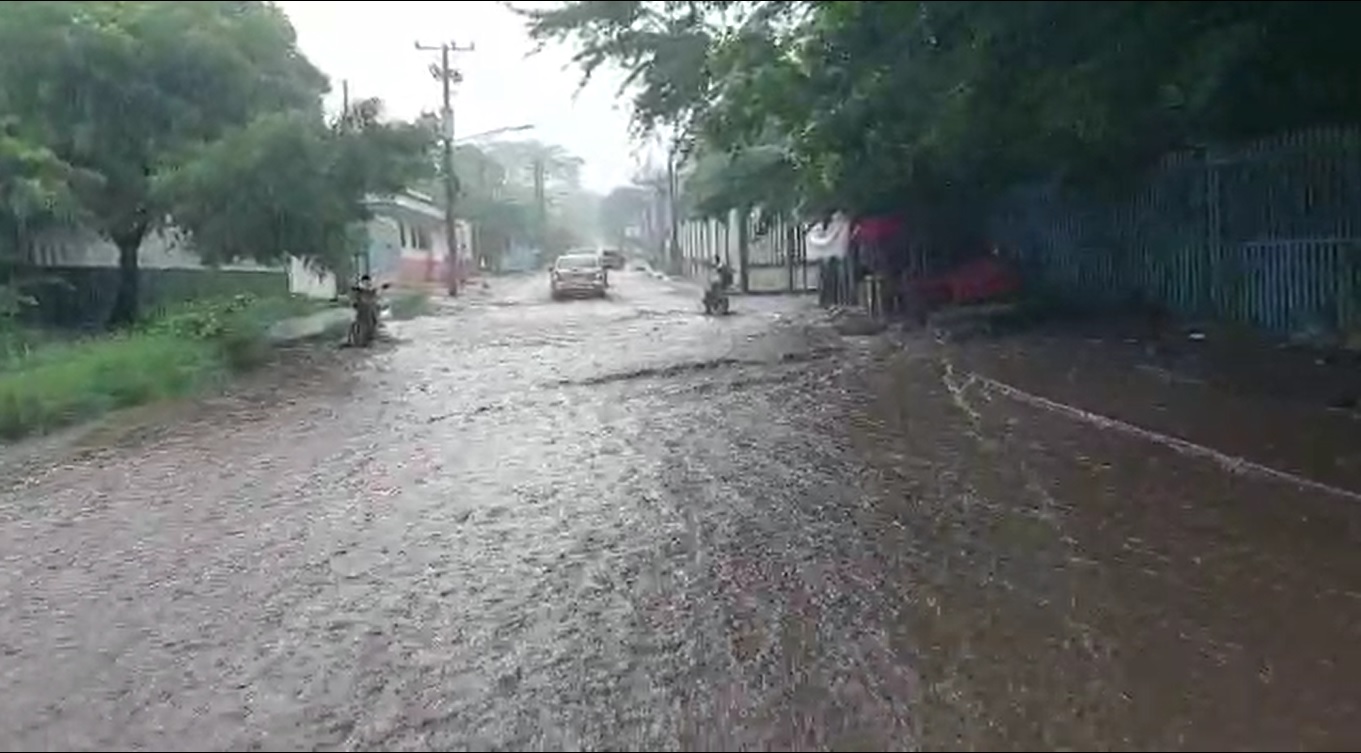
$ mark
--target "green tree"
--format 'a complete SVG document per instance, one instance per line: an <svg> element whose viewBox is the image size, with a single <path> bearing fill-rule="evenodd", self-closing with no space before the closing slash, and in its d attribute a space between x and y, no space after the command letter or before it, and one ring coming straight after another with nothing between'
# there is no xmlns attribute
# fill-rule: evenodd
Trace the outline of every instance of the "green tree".
<svg viewBox="0 0 1361 753"><path fill-rule="evenodd" d="M419 125L381 122L381 106L375 99L358 103L345 118L328 126L316 112L292 111L267 114L188 153L177 168L159 174L150 195L155 204L169 211L177 227L188 232L204 261L215 263L244 259L278 263L286 256L296 256L322 268L341 269L352 256L353 225L370 217L363 199L372 194L391 194L434 172L426 154L436 134Z"/></svg>
<svg viewBox="0 0 1361 753"><path fill-rule="evenodd" d="M542 166L547 187L549 191L567 192L580 190L582 160L559 145L545 143L535 140L492 141L482 147L483 153L506 171L508 180L519 185L532 185L534 171L537 164Z"/></svg>
<svg viewBox="0 0 1361 753"><path fill-rule="evenodd" d="M31 244L36 233L58 226L75 224L85 217L74 192L75 187L96 183L99 177L76 169L61 160L47 148L26 141L19 136L13 119L0 121L0 323L21 313L24 308L37 302L30 293L30 286L49 281L37 273L30 263Z"/></svg>
<svg viewBox="0 0 1361 753"><path fill-rule="evenodd" d="M248 124L264 113L317 109L327 81L298 51L293 30L281 10L267 2L13 2L0 4L0 101L17 119L21 137L48 148L62 163L101 176L97 184L83 186L79 194L92 227L109 239L119 250L120 283L112 316L116 324L136 318L138 299L138 250L146 234L167 215L152 191L160 175L198 152L198 148Z"/></svg>
<svg viewBox="0 0 1361 753"><path fill-rule="evenodd" d="M600 203L598 223L604 240L622 250L642 242L641 232L644 226L645 218L651 206L652 196L647 188L639 186L619 186L603 197Z"/></svg>
<svg viewBox="0 0 1361 753"><path fill-rule="evenodd" d="M12 262L26 258L33 232L55 225L83 220L83 210L75 194L76 186L97 184L98 176L80 171L60 159L48 148L28 141L21 137L13 119L0 122L0 259Z"/></svg>
<svg viewBox="0 0 1361 753"><path fill-rule="evenodd" d="M460 198L460 214L476 222L479 216L486 222L481 229L492 228L490 235L480 237L484 248L500 237L507 248L513 240L535 246L542 245L553 254L594 240L597 216L595 203L598 199L581 186L582 160L559 145L532 140L490 141L477 147L461 147L455 158L458 183L464 192ZM543 178L542 195L536 193L535 176L540 170Z"/></svg>
<svg viewBox="0 0 1361 753"><path fill-rule="evenodd" d="M514 176L507 166L493 157L484 149L474 145L460 145L455 152L455 168L460 188L457 207L459 215L468 220L475 229L474 247L489 269L497 269L504 255L514 243L533 242L532 186L513 180Z"/></svg>
<svg viewBox="0 0 1361 753"><path fill-rule="evenodd" d="M1353 75L1361 54L1343 38L1361 19L1361 5L1316 2L1073 2L787 2L783 3L571 2L525 13L531 34L541 40L571 40L585 74L609 63L627 71L640 130L664 123L678 129L696 161L689 189L704 194L691 205L829 206L870 213L910 204L984 207L994 191L1019 181L1056 175L1072 183L1124 179L1170 149L1220 140L1241 139L1308 125L1361 122L1361 92Z"/></svg>

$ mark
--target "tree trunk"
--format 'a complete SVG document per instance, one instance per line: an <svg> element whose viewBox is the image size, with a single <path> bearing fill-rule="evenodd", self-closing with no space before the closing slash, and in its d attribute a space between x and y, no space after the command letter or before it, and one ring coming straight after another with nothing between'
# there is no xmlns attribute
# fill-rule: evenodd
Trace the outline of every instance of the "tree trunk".
<svg viewBox="0 0 1361 753"><path fill-rule="evenodd" d="M137 321L140 305L140 290L139 249L144 236L144 230L131 233L121 234L111 238L118 249L118 285L114 302L109 318L109 325L113 328L129 326Z"/></svg>

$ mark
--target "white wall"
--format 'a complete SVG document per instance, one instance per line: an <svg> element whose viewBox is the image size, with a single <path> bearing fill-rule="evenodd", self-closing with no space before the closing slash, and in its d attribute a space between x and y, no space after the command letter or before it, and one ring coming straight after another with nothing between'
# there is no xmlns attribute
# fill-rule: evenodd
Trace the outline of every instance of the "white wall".
<svg viewBox="0 0 1361 753"><path fill-rule="evenodd" d="M400 248L400 256L407 259L424 259L432 255L438 262L447 259L449 246L443 222L437 221L404 219L400 220L385 216L379 216L372 219L371 232L375 238L381 238L384 244L391 244L392 248ZM456 225L459 257L466 259L471 259L471 227L467 221L457 220ZM416 241L412 229L422 229L429 244L425 247Z"/></svg>
<svg viewBox="0 0 1361 753"><path fill-rule="evenodd" d="M402 222L406 235L405 242L401 246L401 257L408 259L425 259L431 256L438 261L442 261L448 257L448 245L444 228L442 221L422 220ZM428 244L423 247L413 236L412 230L420 230L424 232ZM389 218L377 218L383 220L396 223Z"/></svg>
<svg viewBox="0 0 1361 753"><path fill-rule="evenodd" d="M317 299L331 299L337 295L337 281L335 275L328 271L312 268L302 260L294 257L289 259L288 273L289 289L291 293Z"/></svg>
<svg viewBox="0 0 1361 753"><path fill-rule="evenodd" d="M33 260L37 264L54 267L115 267L118 262L117 248L109 241L92 232L80 230L61 230L46 233L34 243ZM171 229L151 232L143 241L139 253L139 266L145 269L206 269L189 245ZM328 272L312 269L300 259L290 258L286 269L290 292L315 298L330 299L337 294L336 277ZM279 268L248 261L224 265L217 268L232 271L270 271Z"/></svg>
<svg viewBox="0 0 1361 753"><path fill-rule="evenodd" d="M767 267L759 268L753 267L748 271L750 291L756 293L773 293L789 291L789 277L790 273L788 267ZM794 279L794 290L817 290L819 275L819 266L810 263L807 268L806 284L803 270L797 265L793 269Z"/></svg>
<svg viewBox="0 0 1361 753"><path fill-rule="evenodd" d="M118 251L113 243L91 231L81 230L58 230L45 233L34 242L32 262L46 266L95 267L112 267L118 265ZM201 269L205 268L188 243L183 240L172 230L160 230L149 233L142 243L139 253L139 266L150 269ZM220 266L227 270L265 270L273 268L253 262L241 262Z"/></svg>

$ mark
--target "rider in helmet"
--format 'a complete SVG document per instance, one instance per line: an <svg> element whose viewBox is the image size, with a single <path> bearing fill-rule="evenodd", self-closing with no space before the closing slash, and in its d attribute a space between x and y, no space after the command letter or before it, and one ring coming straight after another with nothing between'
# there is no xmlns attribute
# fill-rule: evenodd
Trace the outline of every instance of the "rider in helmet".
<svg viewBox="0 0 1361 753"><path fill-rule="evenodd" d="M732 286L733 278L733 274L731 268L722 258L719 254L715 254L713 261L713 266L716 276L716 282L720 291L725 291Z"/></svg>
<svg viewBox="0 0 1361 753"><path fill-rule="evenodd" d="M372 317L376 325L378 302L378 289L374 286L371 276L367 273L360 276L357 281L352 287L352 306L362 315Z"/></svg>

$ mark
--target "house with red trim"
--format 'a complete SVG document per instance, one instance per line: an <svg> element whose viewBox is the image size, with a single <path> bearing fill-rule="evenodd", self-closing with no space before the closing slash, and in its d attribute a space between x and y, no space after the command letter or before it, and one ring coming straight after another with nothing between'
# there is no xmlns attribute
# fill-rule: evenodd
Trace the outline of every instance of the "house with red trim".
<svg viewBox="0 0 1361 753"><path fill-rule="evenodd" d="M457 252L454 263L450 264L450 245L446 238L444 210L428 195L408 190L398 194L370 197L365 201L374 217L367 223L369 239L366 259L360 259L356 266L372 275L376 282L389 282L399 286L422 287L447 287L451 271L460 287L473 273L470 225L464 220L457 221L454 247Z"/></svg>

